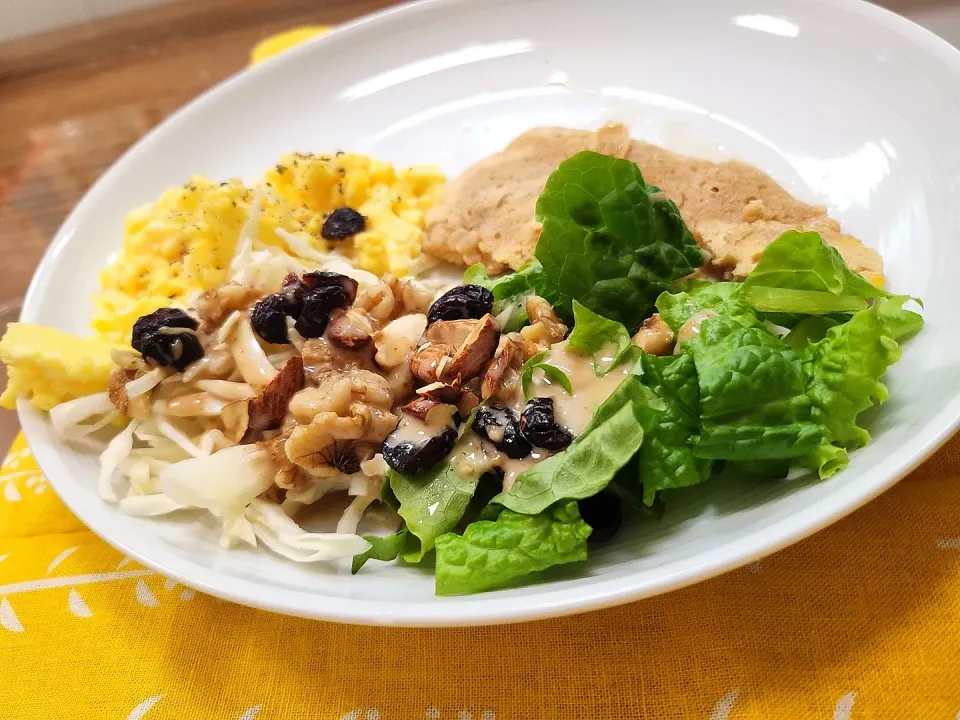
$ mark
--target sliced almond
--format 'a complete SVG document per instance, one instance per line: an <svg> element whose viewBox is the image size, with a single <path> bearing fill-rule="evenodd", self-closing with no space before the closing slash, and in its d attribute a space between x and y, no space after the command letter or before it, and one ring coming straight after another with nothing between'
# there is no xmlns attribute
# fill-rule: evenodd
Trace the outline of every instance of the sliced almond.
<svg viewBox="0 0 960 720"><path fill-rule="evenodd" d="M449 403L456 403L459 399L461 395L461 389L458 377L452 384L448 384L441 382L434 382L420 388L416 391L418 395L440 402Z"/></svg>
<svg viewBox="0 0 960 720"><path fill-rule="evenodd" d="M403 406L401 409L405 414L411 415L421 420L425 420L428 412L432 409L442 404L440 401L432 399L428 397L419 397Z"/></svg>
<svg viewBox="0 0 960 720"><path fill-rule="evenodd" d="M452 360L444 367L439 375L439 380L450 383L456 378L465 381L477 376L492 358L496 352L500 338L500 332L499 327L492 315L486 314L478 321L457 351Z"/></svg>
<svg viewBox="0 0 960 720"><path fill-rule="evenodd" d="M456 352L455 348L449 345L435 343L431 343L421 347L411 356L409 364L413 374L423 382L432 383L437 382L440 375L453 358Z"/></svg>
<svg viewBox="0 0 960 720"><path fill-rule="evenodd" d="M491 397L497 396L516 381L520 367L537 352L536 346L518 335L512 333L501 340L493 360L484 374L481 384L481 398L485 400Z"/></svg>
<svg viewBox="0 0 960 720"><path fill-rule="evenodd" d="M456 348L460 347L465 341L479 321L473 319L462 319L458 320L438 321L429 326L425 335L426 340L430 342L450 345Z"/></svg>
<svg viewBox="0 0 960 720"><path fill-rule="evenodd" d="M345 348L352 349L364 347L373 339L373 328L368 318L360 311L350 309L336 315L331 321L327 330L327 337L332 341Z"/></svg>
<svg viewBox="0 0 960 720"><path fill-rule="evenodd" d="M304 380L304 369L302 356L297 355L288 359L278 373L257 397L248 401L247 427L242 440L249 442L256 433L280 427L293 396L303 388Z"/></svg>

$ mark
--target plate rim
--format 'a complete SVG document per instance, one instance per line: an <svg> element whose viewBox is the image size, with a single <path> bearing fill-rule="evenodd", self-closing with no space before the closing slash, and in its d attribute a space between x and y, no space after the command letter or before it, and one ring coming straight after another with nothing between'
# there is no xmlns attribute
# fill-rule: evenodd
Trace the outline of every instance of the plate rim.
<svg viewBox="0 0 960 720"><path fill-rule="evenodd" d="M17 402L20 424L40 468L64 503L98 537L148 568L209 595L264 610L306 618L354 624L417 627L474 626L522 622L601 609L661 594L720 575L794 544L853 512L898 482L945 443L960 426L960 395L933 417L943 417L938 429L929 430L916 450L903 456L883 473L817 501L791 516L791 522L764 528L682 560L664 564L655 578L631 582L630 575L607 578L573 590L544 582L539 593L518 598L493 593L437 599L433 602L395 604L354 598L321 596L305 590L285 589L276 600L256 581L213 573L160 547L144 554L128 538L118 537L87 522L103 501L80 486L62 478L67 471L59 466L60 451L55 445L33 444L46 420L23 400ZM69 243L86 208L99 202L107 181L136 162L138 154L164 134L203 111L205 105L259 74L278 72L284 64L323 45L332 45L395 20L469 4L470 0L418 0L357 18L282 54L230 76L174 112L130 147L98 178L64 220L38 264L24 297L20 322L31 322L61 250ZM935 34L904 17L863 0L813 0L820 4L845 10L882 25L943 62L960 78L960 51Z"/></svg>

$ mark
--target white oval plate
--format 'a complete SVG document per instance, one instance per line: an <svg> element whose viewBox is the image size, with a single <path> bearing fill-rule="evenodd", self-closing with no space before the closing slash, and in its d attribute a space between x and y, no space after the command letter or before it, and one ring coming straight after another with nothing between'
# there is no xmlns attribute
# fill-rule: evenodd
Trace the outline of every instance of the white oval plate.
<svg viewBox="0 0 960 720"><path fill-rule="evenodd" d="M55 489L82 521L115 547L184 584L233 601L284 613L345 622L397 625L466 625L526 620L614 605L693 583L761 557L830 524L890 486L947 439L960 420L960 334L951 330L960 300L960 203L960 144L955 136L960 110L960 53L921 28L875 6L853 0L674 0L670 2L550 0L431 0L365 18L226 82L163 123L108 171L65 222L35 275L25 303L22 319L85 334L98 272L120 243L124 213L197 173L223 179L238 175L251 181L285 152L348 148L404 163L437 162L452 176L528 128L549 123L592 128L611 120L627 122L635 136L703 157L743 159L766 170L802 199L824 202L847 229L881 251L886 262L890 288L925 299L927 326L887 378L892 399L870 419L875 442L854 455L849 469L827 482L712 483L670 496L664 520L629 526L614 545L592 553L590 561L525 587L465 597L435 599L430 572L371 562L360 575L319 566L302 567L261 550L220 550L216 531L200 518L149 520L126 517L96 497L97 460L58 444L45 417L21 407L21 420L37 459Z"/></svg>

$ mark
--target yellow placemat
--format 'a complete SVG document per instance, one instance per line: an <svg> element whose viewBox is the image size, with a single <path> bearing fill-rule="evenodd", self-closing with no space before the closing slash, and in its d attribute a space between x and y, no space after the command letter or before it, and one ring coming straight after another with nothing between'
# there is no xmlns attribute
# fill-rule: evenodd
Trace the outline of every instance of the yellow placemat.
<svg viewBox="0 0 960 720"><path fill-rule="evenodd" d="M61 718L151 720L504 720L508 718L771 720L960 719L960 437L909 478L853 516L787 550L722 577L674 593L603 612L524 625L474 629L401 630L340 626L278 616L214 600L144 569L100 541L66 509L46 483L21 436L0 469L0 718L25 720ZM256 63L326 29L303 28L262 42L251 55Z"/></svg>
<svg viewBox="0 0 960 720"><path fill-rule="evenodd" d="M516 626L424 630L352 627L288 618L233 605L199 594L136 565L85 529L55 497L20 437L0 472L0 719L119 718L222 720L498 720L535 718L761 720L958 719L960 710L960 437L909 478L849 518L795 546L745 568L684 590L608 611Z"/></svg>

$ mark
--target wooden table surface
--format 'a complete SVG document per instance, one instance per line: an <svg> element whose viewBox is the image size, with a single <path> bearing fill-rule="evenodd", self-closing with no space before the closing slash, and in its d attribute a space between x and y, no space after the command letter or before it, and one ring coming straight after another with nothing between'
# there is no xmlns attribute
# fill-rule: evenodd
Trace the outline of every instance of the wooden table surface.
<svg viewBox="0 0 960 720"><path fill-rule="evenodd" d="M184 0L0 45L0 256L0 332L18 316L24 292L40 256L68 212L104 169L149 129L189 99L247 65L251 49L262 37L304 24L337 24L391 4L391 0ZM0 410L0 453L15 434L17 425L14 413ZM886 5L907 13L930 6L932 0L887 0ZM6 383L0 364L0 387Z"/></svg>
<svg viewBox="0 0 960 720"><path fill-rule="evenodd" d="M392 4L389 0L184 0L0 45L0 256L0 331L18 317L24 293L37 262L66 215L98 176L144 133L181 105L247 65L252 47L263 37L301 25L334 25ZM17 429L16 414L0 409L0 454L8 447ZM0 363L0 388L6 382Z"/></svg>

